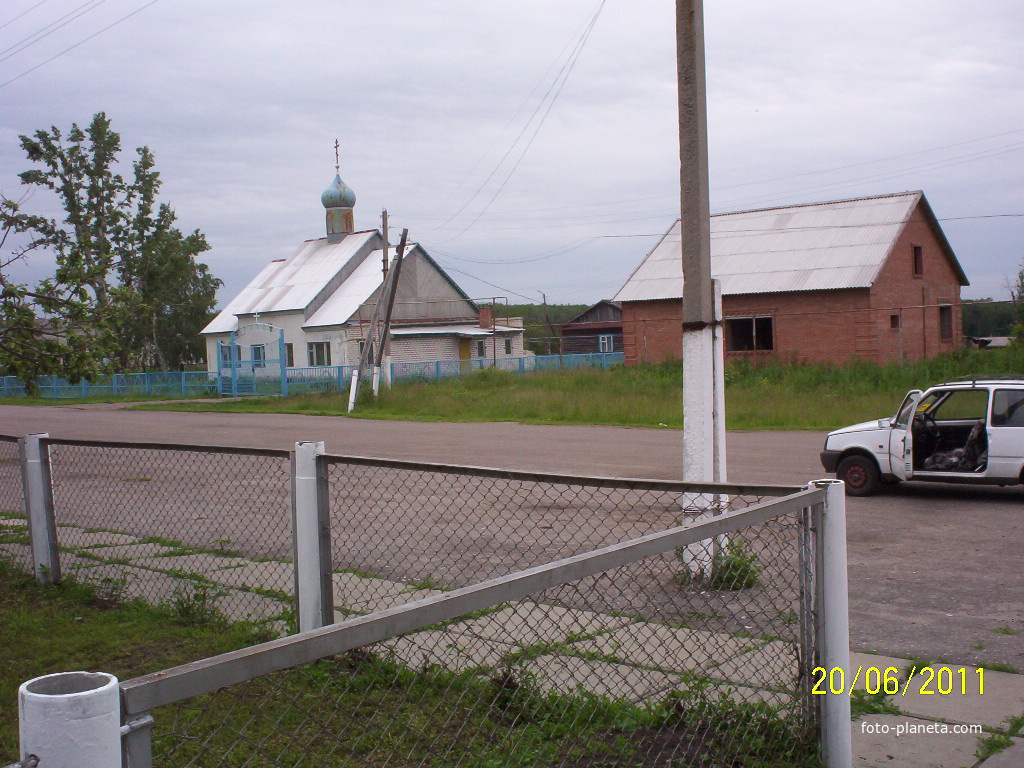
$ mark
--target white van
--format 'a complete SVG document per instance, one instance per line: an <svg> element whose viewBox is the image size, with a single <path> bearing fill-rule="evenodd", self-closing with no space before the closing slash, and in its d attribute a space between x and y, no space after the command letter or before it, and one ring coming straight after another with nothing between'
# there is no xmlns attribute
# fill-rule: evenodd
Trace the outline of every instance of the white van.
<svg viewBox="0 0 1024 768"><path fill-rule="evenodd" d="M965 377L934 386L923 392L915 389L909 393L894 416L847 427L829 433L820 457L824 468L844 481L848 495L865 496L874 493L880 484L909 480L1006 485L1024 483L1024 377Z"/></svg>

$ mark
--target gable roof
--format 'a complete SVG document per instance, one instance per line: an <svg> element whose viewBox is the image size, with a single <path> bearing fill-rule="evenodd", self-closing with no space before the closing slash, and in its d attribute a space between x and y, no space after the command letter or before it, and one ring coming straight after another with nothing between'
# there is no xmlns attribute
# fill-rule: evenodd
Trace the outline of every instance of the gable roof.
<svg viewBox="0 0 1024 768"><path fill-rule="evenodd" d="M921 191L714 215L711 219L711 275L721 281L723 295L862 288L872 286L909 219L919 206L962 285L969 283ZM681 298L683 281L680 251L680 224L678 220L649 253L614 297L615 302Z"/></svg>
<svg viewBox="0 0 1024 768"><path fill-rule="evenodd" d="M600 314L600 310L608 308L608 313L613 315L617 314L621 323L621 305L615 301L603 299L588 307L582 312L565 323L561 324L563 328L579 323L581 324L593 322L606 323L609 321L605 319L593 320L587 316Z"/></svg>
<svg viewBox="0 0 1024 768"><path fill-rule="evenodd" d="M326 238L304 242L289 257L271 262L209 323L202 333L228 333L238 329L238 315L287 311L302 311L306 315L302 327L307 328L341 325L349 321L380 287L383 281L382 271L383 239L378 230L349 234L338 243L329 243ZM477 307L468 296L421 246L415 243L406 243L405 259L417 254L476 312ZM393 262L396 248L392 246L389 254Z"/></svg>
<svg viewBox="0 0 1024 768"><path fill-rule="evenodd" d="M343 272L358 269L366 259L375 239L379 240L381 235L375 230L346 235L339 243L329 243L326 238L304 241L288 258L272 261L209 323L202 333L217 333L230 332L237 329L237 315L283 311L305 311L336 277L348 281ZM378 261L377 270L379 284L379 265Z"/></svg>

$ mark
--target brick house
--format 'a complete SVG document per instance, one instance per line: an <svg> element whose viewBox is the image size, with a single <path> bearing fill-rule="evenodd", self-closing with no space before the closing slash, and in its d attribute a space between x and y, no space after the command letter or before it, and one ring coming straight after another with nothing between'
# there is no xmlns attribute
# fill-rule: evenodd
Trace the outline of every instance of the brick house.
<svg viewBox="0 0 1024 768"><path fill-rule="evenodd" d="M601 300L560 327L562 354L593 353L610 353L623 351L622 311L620 305L608 300Z"/></svg>
<svg viewBox="0 0 1024 768"><path fill-rule="evenodd" d="M969 284L922 191L715 215L711 217L712 276L721 281L727 359L789 360L842 362L855 358L879 362L928 358L957 349L962 345L960 288ZM679 220L638 266L613 299L622 306L623 344L627 364L680 358L682 342L681 317L682 279Z"/></svg>

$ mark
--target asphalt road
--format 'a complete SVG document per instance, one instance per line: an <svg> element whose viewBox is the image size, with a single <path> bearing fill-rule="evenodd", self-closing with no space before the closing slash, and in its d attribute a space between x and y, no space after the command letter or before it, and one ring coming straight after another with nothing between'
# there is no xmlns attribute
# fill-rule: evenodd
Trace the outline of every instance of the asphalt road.
<svg viewBox="0 0 1024 768"><path fill-rule="evenodd" d="M1024 490L907 483L872 498L847 500L851 606L851 640L855 649L965 663L1001 663L1024 672ZM377 421L333 417L132 411L116 406L0 406L0 432L11 435L48 431L53 437L230 446L288 448L298 440L323 440L331 453L593 475L676 479L680 476L681 436L677 430L600 427L537 426L508 423L460 424ZM802 484L824 475L817 458L825 436L808 432L733 432L728 437L728 477L730 482Z"/></svg>

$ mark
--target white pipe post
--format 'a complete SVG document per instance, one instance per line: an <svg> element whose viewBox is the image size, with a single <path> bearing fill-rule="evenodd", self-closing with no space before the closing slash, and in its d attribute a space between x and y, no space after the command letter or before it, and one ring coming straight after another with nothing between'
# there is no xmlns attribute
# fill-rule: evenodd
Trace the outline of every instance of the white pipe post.
<svg viewBox="0 0 1024 768"><path fill-rule="evenodd" d="M845 500L845 485L842 481L827 479L813 482L811 486L826 489L826 497L819 524L816 568L820 586L817 596L817 610L819 654L819 665L828 670L843 669L846 681L853 679L850 665L848 579ZM844 692L839 694L828 693L821 698L822 755L825 768L852 768L851 697Z"/></svg>
<svg viewBox="0 0 1024 768"><path fill-rule="evenodd" d="M375 400L379 395L381 372L381 366L374 366L372 378L372 393Z"/></svg>
<svg viewBox="0 0 1024 768"><path fill-rule="evenodd" d="M325 452L324 442L297 442L293 456L293 521L295 596L298 631L303 632L333 623L333 594L332 590L329 539L329 517L327 507L326 480L317 458Z"/></svg>
<svg viewBox="0 0 1024 768"><path fill-rule="evenodd" d="M49 433L36 433L27 436L19 441L26 512L28 523L34 573L39 584L56 583L61 576L52 493L49 450L41 441L49 437Z"/></svg>
<svg viewBox="0 0 1024 768"><path fill-rule="evenodd" d="M35 678L22 684L18 692L19 715L20 759L24 762L33 754L39 759L39 766L47 768L117 768L122 765L120 694L118 681L113 675L78 671L54 674Z"/></svg>
<svg viewBox="0 0 1024 768"><path fill-rule="evenodd" d="M358 368L352 372L350 384L350 389L348 407L348 412L350 413L354 411L358 394L359 384L359 372Z"/></svg>

